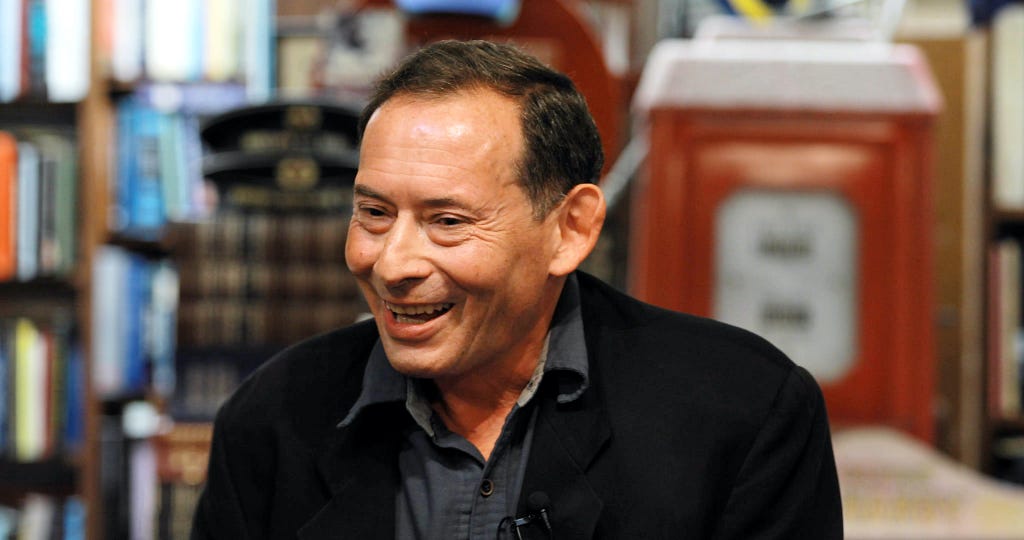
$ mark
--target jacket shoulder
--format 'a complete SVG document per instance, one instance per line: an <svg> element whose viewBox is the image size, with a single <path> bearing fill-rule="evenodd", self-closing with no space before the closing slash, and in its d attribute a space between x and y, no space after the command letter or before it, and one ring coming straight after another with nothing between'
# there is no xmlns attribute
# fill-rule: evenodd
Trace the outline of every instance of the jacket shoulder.
<svg viewBox="0 0 1024 540"><path fill-rule="evenodd" d="M795 364L774 345L755 333L714 319L671 310L650 304L627 295L591 276L580 272L579 278L585 325L598 332L641 338L649 342L650 346L644 349L657 349L664 355L693 357L696 352L700 356L729 357L737 361L749 360L769 363L784 371L790 370Z"/></svg>
<svg viewBox="0 0 1024 540"><path fill-rule="evenodd" d="M588 351L595 369L607 380L609 393L617 394L620 388L655 388L659 391L642 393L655 405L683 407L693 411L705 411L755 422L769 409L785 386L797 383L809 399L815 400L821 392L813 378L776 347L763 338L747 330L712 319L661 308L630 297L592 277L580 275L582 308Z"/></svg>
<svg viewBox="0 0 1024 540"><path fill-rule="evenodd" d="M264 428L287 423L294 429L307 430L317 433L325 426L338 422L359 395L365 368L370 352L379 336L372 320L315 336L290 346L271 357L245 379L218 411L216 423L225 428Z"/></svg>

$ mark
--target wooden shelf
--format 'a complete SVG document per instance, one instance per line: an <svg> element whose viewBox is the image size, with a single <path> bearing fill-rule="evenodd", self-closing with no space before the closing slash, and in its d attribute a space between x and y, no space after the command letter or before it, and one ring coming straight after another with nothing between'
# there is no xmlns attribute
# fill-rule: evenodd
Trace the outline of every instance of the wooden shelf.
<svg viewBox="0 0 1024 540"><path fill-rule="evenodd" d="M992 218L997 228L1007 226L1024 226L1024 209L998 209L993 212Z"/></svg>
<svg viewBox="0 0 1024 540"><path fill-rule="evenodd" d="M991 422L992 431L994 435L998 436L1015 435L1024 435L1024 415L1014 417L1010 417L995 419Z"/></svg>
<svg viewBox="0 0 1024 540"><path fill-rule="evenodd" d="M79 291L70 280L45 278L22 282L0 282L0 318L24 316L34 320L51 321L61 317L74 317L74 310L79 300Z"/></svg>
<svg viewBox="0 0 1024 540"><path fill-rule="evenodd" d="M69 495L75 492L78 478L78 473L75 465L70 464L59 458L55 458L36 462L21 463L4 459L0 461L0 483L5 493L18 492L37 492L58 495Z"/></svg>
<svg viewBox="0 0 1024 540"><path fill-rule="evenodd" d="M29 125L58 126L74 126L77 118L77 103L55 103L38 100L25 100L6 103L0 103L0 125L7 126Z"/></svg>

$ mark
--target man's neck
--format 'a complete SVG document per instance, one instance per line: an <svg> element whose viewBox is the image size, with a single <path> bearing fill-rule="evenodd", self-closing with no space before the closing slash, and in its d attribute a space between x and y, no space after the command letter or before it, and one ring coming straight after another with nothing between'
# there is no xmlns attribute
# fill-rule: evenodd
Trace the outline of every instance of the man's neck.
<svg viewBox="0 0 1024 540"><path fill-rule="evenodd" d="M456 378L433 380L438 395L432 402L431 406L449 430L462 436L478 448L484 458L488 459L509 414L532 377L544 350L544 339L538 346L528 348L519 361L499 373L475 373Z"/></svg>

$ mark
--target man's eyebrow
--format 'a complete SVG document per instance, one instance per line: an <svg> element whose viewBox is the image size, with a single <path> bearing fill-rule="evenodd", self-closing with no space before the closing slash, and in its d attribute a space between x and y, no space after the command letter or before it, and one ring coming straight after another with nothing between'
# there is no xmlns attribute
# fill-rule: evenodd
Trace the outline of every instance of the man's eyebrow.
<svg viewBox="0 0 1024 540"><path fill-rule="evenodd" d="M387 197L373 189L368 187L364 185L356 184L353 189L355 194L358 195L371 198L378 199L385 202L390 202Z"/></svg>
<svg viewBox="0 0 1024 540"><path fill-rule="evenodd" d="M433 198L422 201L422 205L431 208L436 208L451 207L465 209L471 208L465 202L453 197L440 197L438 198ZM361 196L377 199L390 204L391 202L388 198L379 192L365 185L357 184L353 188L355 194Z"/></svg>
<svg viewBox="0 0 1024 540"><path fill-rule="evenodd" d="M440 198L434 198L423 201L424 206L431 208L436 208L451 207L463 209L469 209L468 205L458 199L450 197L444 197Z"/></svg>

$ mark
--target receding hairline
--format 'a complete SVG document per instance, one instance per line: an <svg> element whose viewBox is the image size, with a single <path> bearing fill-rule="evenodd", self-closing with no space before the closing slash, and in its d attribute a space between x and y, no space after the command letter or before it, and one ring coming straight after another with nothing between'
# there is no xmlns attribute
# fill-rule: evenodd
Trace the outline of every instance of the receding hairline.
<svg viewBox="0 0 1024 540"><path fill-rule="evenodd" d="M485 83L468 85L453 91L437 92L425 92L413 90L409 91L403 90L393 94L375 107L363 126L364 131L380 111L391 104L411 104L422 103L426 104L439 103L467 98L471 99L482 94L490 94L506 101L512 106L521 129L523 122L522 115L524 110L523 103L515 96L511 96Z"/></svg>

